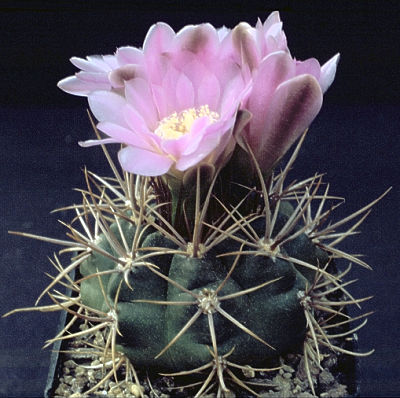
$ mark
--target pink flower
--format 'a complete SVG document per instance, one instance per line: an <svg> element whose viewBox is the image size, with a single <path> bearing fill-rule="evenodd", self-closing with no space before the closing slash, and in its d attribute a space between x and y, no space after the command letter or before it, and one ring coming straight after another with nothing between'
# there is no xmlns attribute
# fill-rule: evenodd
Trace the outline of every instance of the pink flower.
<svg viewBox="0 0 400 398"><path fill-rule="evenodd" d="M198 26L190 25L185 27L176 34L168 24L160 22L152 26L147 33L142 49L129 46L119 47L113 55L92 55L85 58L73 57L70 60L72 64L81 70L74 75L63 79L58 83L58 87L68 93L80 96L87 96L94 91L103 90L115 91L123 94L124 82L137 77L142 77L146 74L152 76L152 72L160 68L160 63L165 62L162 55L176 53L183 50L190 50L190 46L198 45L194 40L191 44L194 29L197 33L197 40L206 40L206 43L200 43L203 48L203 54L207 57L206 61L210 62L212 57L217 55L215 51L220 51L228 45L227 37L230 30L226 28L214 29L209 23Z"/></svg>
<svg viewBox="0 0 400 398"><path fill-rule="evenodd" d="M108 90L123 93L124 82L136 77L144 74L143 70L145 63L144 55L142 50L132 47L127 46L118 48L114 55L98 56L100 55L89 56L84 59L73 56L70 60L72 64L81 69L81 71L77 72L74 76L70 76L59 81L58 87L68 93L80 96L87 96L94 91L103 90Z"/></svg>
<svg viewBox="0 0 400 398"><path fill-rule="evenodd" d="M263 25L259 20L254 28L245 23L241 23L232 31L232 40L235 50L232 57L242 66L242 72L245 79L252 82L252 88L244 106L252 115L252 119L243 133L256 157L263 171L269 171L311 123L321 108L323 93L328 89L334 78L339 57L339 53L321 67L319 63L314 57L303 61L298 61L291 56L287 44L278 12L274 12L268 18Z"/></svg>
<svg viewBox="0 0 400 398"><path fill-rule="evenodd" d="M95 90L88 94L90 108L99 122L98 126L109 138L99 141L89 141L82 144L88 146L103 143L122 143L126 146L119 152L119 159L123 169L136 174L154 176L170 173L177 175L203 161L215 164L221 157L225 158L228 143L232 141L232 131L241 101L246 91L246 87L239 66L227 57L220 57L228 43L226 31L218 31L209 24L186 27L176 34L167 24L158 24L151 28L142 50L127 48L117 52L115 56L121 66L124 55L125 66L134 65L139 73L128 79L121 79L122 86L115 85L109 76L119 76L118 67L108 72L109 85L102 90ZM132 60L137 64L129 64Z"/></svg>
<svg viewBox="0 0 400 398"><path fill-rule="evenodd" d="M320 110L323 94L333 81L339 56L334 57L321 67L315 58L298 61L291 56L278 12L273 12L262 25L260 19L254 28L246 23L240 23L232 31L226 28L216 29L210 24L188 25L176 33L166 23L157 23L151 27L145 39L142 49L127 46L118 48L114 55L90 56L84 59L74 57L70 61L81 70L74 75L59 82L59 87L69 93L88 97L90 108L99 122L98 128L109 137L99 141L88 141L82 145L88 146L103 143L121 143L125 145L118 155L123 169L137 174L154 176L169 173L177 175L203 161L223 165L233 150L232 132L238 109L245 109L253 115L242 134L249 144L264 172L269 171L310 124Z"/></svg>

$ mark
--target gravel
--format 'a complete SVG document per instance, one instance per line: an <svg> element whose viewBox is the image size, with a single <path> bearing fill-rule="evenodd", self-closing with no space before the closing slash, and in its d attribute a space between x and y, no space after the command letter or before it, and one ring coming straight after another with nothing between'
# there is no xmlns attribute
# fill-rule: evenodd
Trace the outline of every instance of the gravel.
<svg viewBox="0 0 400 398"><path fill-rule="evenodd" d="M124 366L118 370L118 376L121 381L117 383L112 375L93 395L84 394L91 388L98 384L111 369L104 370L102 363L105 359L98 356L98 350L93 349L86 337L70 341L67 351L59 356L62 363L62 370L53 397L60 398L68 397L73 398L93 397L138 398L141 394L145 398L165 398L194 396L200 387L184 389L178 387L182 381L177 377L167 377L149 373L137 369L138 385L132 377L127 377ZM281 366L279 370L269 372L239 371L237 376L258 393L261 398L287 398L292 397L309 398L314 396L309 386L304 363L304 357L300 354L289 354L283 358L280 358ZM310 370L318 397L325 398L344 397L349 395L347 387L340 382L336 366L341 356L331 352L322 350L323 360L320 365L322 369L311 366ZM240 390L235 383L228 384L231 392L226 396L230 398L254 396ZM105 340L101 332L97 332L92 341L100 342ZM209 392L202 397L213 398L217 396L214 392ZM184 384L188 384L186 379Z"/></svg>

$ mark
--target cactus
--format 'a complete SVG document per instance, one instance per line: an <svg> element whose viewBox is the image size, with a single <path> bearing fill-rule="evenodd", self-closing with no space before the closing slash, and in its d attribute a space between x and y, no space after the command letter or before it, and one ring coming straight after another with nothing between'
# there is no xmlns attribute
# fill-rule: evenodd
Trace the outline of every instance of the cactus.
<svg viewBox="0 0 400 398"><path fill-rule="evenodd" d="M242 22L231 31L224 28L218 31L209 24L189 26L177 33L162 22L151 27L143 49L120 47L114 55L71 59L82 71L59 82L59 87L68 92L88 97L91 110L99 123L91 121L98 140L84 141L83 146L101 145L114 176L102 177L85 169L86 189L81 190L83 203L66 207L76 215L67 226L69 240L54 239L23 233L16 234L62 245L60 254L73 253L70 264L63 268L57 254L52 262L58 272L37 300L48 294L54 304L29 308L40 311L67 310L71 317L64 329L46 344L103 332L106 340L100 345L95 341L88 344L97 352L105 374L103 379L84 394L95 392L110 378L125 377L119 384L139 382L135 369L148 369L172 376L198 376L196 397L215 387L218 396L226 396L232 387L256 395L259 388L241 379L240 372L270 371L281 364L287 354L302 351L307 378L312 392L316 393L313 369L319 369L326 350L357 356L370 355L346 350L337 339L349 337L366 323L368 312L351 318L346 306L359 304L371 297L355 299L346 287L355 281L345 281L353 263L370 268L359 256L347 253L336 247L346 238L354 234L371 209L385 194L353 214L339 221L330 221L333 210L344 201L330 194L321 174L288 184L286 180L306 135L307 128L321 107L323 94L334 80L339 54L333 57L321 67L315 58L301 62L291 57L279 17L275 11L262 25L259 20L255 28ZM284 168L276 172L274 168L297 138L299 143ZM121 143L118 168L103 144ZM63 294L57 285L69 288L73 295ZM78 319L86 326L83 330L75 330ZM349 267L343 270L341 260L349 261ZM144 395L136 385L135 395ZM102 138L97 128L109 137Z"/></svg>
<svg viewBox="0 0 400 398"><path fill-rule="evenodd" d="M123 359L137 368L150 369L172 375L187 375L211 368L210 377L206 377L197 395L201 395L215 377L222 395L228 391L227 377L241 388L256 394L255 390L240 380L233 370L240 369L268 370L266 364L276 364L275 360L302 347L310 366L319 364L323 347L357 356L371 353L352 353L335 344L335 327L365 318L369 313L352 318L344 311L347 305L357 305L368 298L356 299L347 291L345 277L351 267L341 272L336 265L340 257L368 268L365 261L336 249L336 244L354 233L379 198L352 215L340 221L323 226L333 209L341 203L341 199L329 195L329 184L322 190L322 175L317 175L300 182L285 185L285 180L304 137L281 173L258 180L258 187L248 188L244 197L233 205L222 203L215 195L217 180L215 176L204 196L200 177L201 165L197 169L193 227L189 230L175 228L172 220L165 217L165 183L161 178L136 177L126 172L122 176L104 148L116 177L104 178L85 170L87 189L82 191L82 204L70 206L77 214L68 227L72 241L55 240L23 233L19 234L61 244L78 253L67 268L62 267L57 257L54 263L60 272L38 298L48 293L56 304L38 310L68 309L73 315L72 321L60 335L46 343L78 336L83 332L67 333L76 319L81 318L91 326L84 333L90 334L98 330L107 330L108 339L104 349L104 355L110 351L115 374ZM54 290L57 283L67 284L77 293L71 298ZM355 219L359 220L345 231L339 233L337 228ZM68 275L72 269L79 269L79 278L73 282ZM347 328L343 335L348 336L365 324L366 320L354 328ZM220 215L217 221L207 222L211 211ZM255 209L244 217L239 210L244 208ZM308 370L308 378L312 390L314 382ZM175 225L183 225L175 219Z"/></svg>

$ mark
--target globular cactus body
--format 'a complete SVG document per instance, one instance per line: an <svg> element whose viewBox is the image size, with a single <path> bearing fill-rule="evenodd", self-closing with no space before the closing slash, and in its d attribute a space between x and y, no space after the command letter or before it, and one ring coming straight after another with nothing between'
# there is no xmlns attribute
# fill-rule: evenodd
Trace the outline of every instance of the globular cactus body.
<svg viewBox="0 0 400 398"><path fill-rule="evenodd" d="M347 338L366 324L366 319L353 329L349 326L352 322L367 317L370 312L353 318L346 313L346 306L361 303L371 297L355 299L347 289L345 278L351 267L341 271L340 258L370 268L362 259L337 249L337 244L353 233L369 213L370 208L386 194L344 219L333 223L326 223L339 198L328 195L329 185L321 192L322 176L318 175L285 187L284 182L294 160L294 156L279 174L270 176L269 185L261 178L254 188L244 189L242 199L228 195L219 200L214 178L211 184L201 184L201 175L207 175L201 167L184 181L190 181L194 190L180 190L186 195L176 208L176 218L171 217L172 204L163 179L135 178L127 172L122 178L108 155L115 178L104 178L85 171L88 189L84 192L82 205L72 205L77 217L68 226L72 241L57 241L68 247L63 251L77 252L69 266L64 269L56 256L53 262L59 273L39 297L39 301L47 292L56 304L32 309L41 311L68 310L73 316L62 334L46 343L86 335L92 338L101 330L106 341L98 347L100 355L112 369L99 385L92 386L86 393L95 392L108 376L118 378L117 372L124 362L128 380L138 380L134 369L146 369L174 376L199 375L205 378L195 396L201 396L216 380L219 397L228 394L227 382L256 395L256 391L240 378L240 371L270 370L280 364L287 353L303 353L305 370L311 391L315 393L315 378L310 370L319 368L327 349L340 353L364 356L374 352L358 353L344 349L339 339ZM69 286L76 293L71 297L61 294L54 287L59 283ZM81 318L87 328L80 333L72 330L75 321ZM69 271L79 268L78 280L69 279ZM359 220L342 232L340 227L360 216ZM57 240L22 233L22 235L53 242Z"/></svg>
<svg viewBox="0 0 400 398"><path fill-rule="evenodd" d="M224 355L234 348L229 358L234 362L242 365L261 366L269 358L278 357L298 347L304 340L306 332L306 319L300 301L301 295L313 281L316 272L281 257L295 258L316 267L326 265L329 257L327 253L315 246L307 236L303 233L279 247L280 257L275 257L263 249L261 238L259 249L241 248L240 240L246 239L246 234L241 230L206 252L195 257L177 252L175 244L160 232L150 228L141 235L136 257L132 261L126 281L120 265L101 254L94 252L80 265L80 272L86 278L81 285L81 295L83 304L108 313L110 306L116 310L120 334L117 341L121 350L137 365L167 371L179 371L199 367L211 359L209 348L216 344L219 355ZM124 242L132 242L137 227L134 222L124 220L111 225L110 232L122 247ZM249 225L257 236L263 236L265 231L265 219L261 216ZM277 234L288 220L290 213L281 211L277 215L273 236ZM99 236L97 246L114 256L118 256L104 235ZM293 211L287 203L281 206L288 212ZM163 349L177 337L174 343L163 353ZM112 273L100 276L105 270ZM153 249L156 255L149 256Z"/></svg>

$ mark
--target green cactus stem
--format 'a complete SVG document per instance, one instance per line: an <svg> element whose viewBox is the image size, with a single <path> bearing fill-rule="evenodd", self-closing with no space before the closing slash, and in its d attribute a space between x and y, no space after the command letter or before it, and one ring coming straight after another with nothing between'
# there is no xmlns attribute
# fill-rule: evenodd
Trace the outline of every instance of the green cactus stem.
<svg viewBox="0 0 400 398"><path fill-rule="evenodd" d="M45 311L68 310L72 319L60 334L46 343L92 334L101 330L106 333L107 338L101 354L106 367L112 364L112 369L107 371L102 383L109 377L118 378L118 371L124 363L127 380L135 375L134 368L149 369L177 376L203 375L204 379L197 391L198 397L215 382L219 396L225 395L232 386L256 394L253 387L241 380L236 369L267 370L288 353L303 350L310 387L315 393L314 380L309 367L320 365L321 350L328 348L336 352L360 356L371 354L349 352L336 344L336 336L346 337L365 325L369 313L350 317L345 308L350 305L358 306L370 297L355 299L348 290L346 277L351 268L342 271L340 259L369 268L359 257L340 250L337 246L343 239L353 235L370 210L385 194L341 221L325 223L342 200L329 194L329 185L323 185L321 174L287 185L285 181L301 145L303 137L290 160L281 172L269 176L267 182L254 162L253 167L259 179L255 186L245 187L241 198L232 197L232 203L222 194L223 200L217 196L221 186L211 171L203 186L200 177L208 172L200 169L185 178L186 184L194 186L193 192L187 191L185 198L191 222L185 222L181 214L170 217L171 200L163 180L120 173L106 151L114 177L105 179L85 170L87 189L82 191L82 203L65 208L75 211L75 218L67 225L69 240L52 239L24 233L16 234L66 246L60 253L77 252L67 267L63 267L57 257L52 261L58 273L38 298L49 295L54 304L23 309ZM69 331L79 318L88 326L84 331ZM359 325L339 333L335 329L365 318ZM72 297L60 293L57 285L68 286L73 292ZM69 278L69 271L79 269L77 281ZM94 392L100 386L95 386L84 393Z"/></svg>

